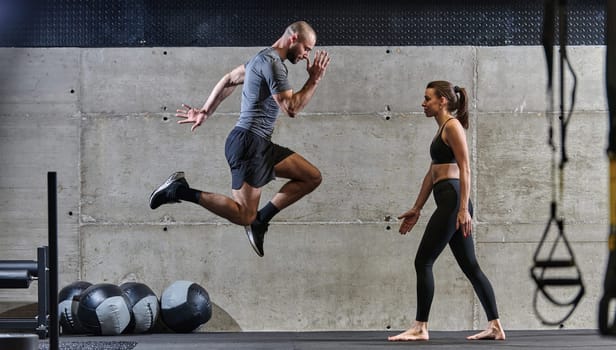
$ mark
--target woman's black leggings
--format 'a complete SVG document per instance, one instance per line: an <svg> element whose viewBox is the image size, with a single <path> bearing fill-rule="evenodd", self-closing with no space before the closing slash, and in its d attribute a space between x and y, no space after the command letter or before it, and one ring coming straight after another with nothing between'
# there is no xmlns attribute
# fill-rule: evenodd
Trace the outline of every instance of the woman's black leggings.
<svg viewBox="0 0 616 350"><path fill-rule="evenodd" d="M460 230L455 229L459 204L460 183L458 179L447 179L434 184L433 193L437 206L428 223L418 249L415 261L415 267L417 275L417 309L416 320L427 323L434 293L434 279L432 269L434 263L448 243L458 264L471 283L485 311L488 320L498 319L498 313L494 294L491 284L480 268L476 259L472 236L470 235L465 238ZM469 199L469 213L473 214L472 204Z"/></svg>

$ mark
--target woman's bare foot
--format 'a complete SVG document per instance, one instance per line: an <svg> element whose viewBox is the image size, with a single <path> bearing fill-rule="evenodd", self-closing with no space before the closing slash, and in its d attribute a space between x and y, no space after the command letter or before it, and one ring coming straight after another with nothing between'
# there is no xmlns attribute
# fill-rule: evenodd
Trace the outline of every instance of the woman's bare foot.
<svg viewBox="0 0 616 350"><path fill-rule="evenodd" d="M480 340L484 339L493 340L505 340L506 338L505 333L499 320L500 319L496 319L489 322L488 327L483 331L474 335L467 337L468 340Z"/></svg>
<svg viewBox="0 0 616 350"><path fill-rule="evenodd" d="M406 331L395 336L388 337L388 341L425 341L429 340L429 335L427 327L427 322L423 322L415 321L415 324L411 328Z"/></svg>

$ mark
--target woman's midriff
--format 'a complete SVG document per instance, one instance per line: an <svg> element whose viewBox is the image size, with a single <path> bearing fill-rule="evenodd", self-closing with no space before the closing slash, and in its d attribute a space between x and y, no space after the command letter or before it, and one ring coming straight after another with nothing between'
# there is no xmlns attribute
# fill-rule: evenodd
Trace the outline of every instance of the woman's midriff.
<svg viewBox="0 0 616 350"><path fill-rule="evenodd" d="M460 175L459 169L457 163L449 163L447 164L432 164L431 167L432 183L434 184L440 181L447 179L459 179Z"/></svg>

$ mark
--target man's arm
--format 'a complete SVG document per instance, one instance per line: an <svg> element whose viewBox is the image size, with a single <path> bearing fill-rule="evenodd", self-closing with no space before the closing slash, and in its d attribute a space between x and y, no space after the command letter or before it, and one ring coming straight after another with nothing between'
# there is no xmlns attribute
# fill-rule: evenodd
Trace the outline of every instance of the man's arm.
<svg viewBox="0 0 616 350"><path fill-rule="evenodd" d="M243 84L245 73L245 65L240 65L228 73L223 76L213 89L201 110L204 111L208 115L212 115L223 100L233 93L236 87L237 86Z"/></svg>
<svg viewBox="0 0 616 350"><path fill-rule="evenodd" d="M245 65L240 65L228 73L223 76L215 86L201 109L196 109L184 104L181 106L185 109L177 109L176 117L185 118L177 122L180 124L187 123L192 123L193 125L190 131L193 131L204 122L207 118L213 114L222 101L232 94L236 87L244 83L245 69Z"/></svg>
<svg viewBox="0 0 616 350"><path fill-rule="evenodd" d="M330 61L328 54L324 51L317 51L312 66L307 58L307 69L309 77L302 89L294 93L293 90L288 90L278 94L274 94L273 97L283 112L291 117L295 117L300 111L304 109L314 94L317 86L323 76Z"/></svg>

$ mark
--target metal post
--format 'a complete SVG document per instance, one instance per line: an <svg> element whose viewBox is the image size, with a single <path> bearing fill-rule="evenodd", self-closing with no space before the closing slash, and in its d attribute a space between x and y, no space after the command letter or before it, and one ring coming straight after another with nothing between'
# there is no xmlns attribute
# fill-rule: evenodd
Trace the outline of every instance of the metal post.
<svg viewBox="0 0 616 350"><path fill-rule="evenodd" d="M599 329L602 334L616 336L616 315L610 305L616 301L616 1L608 0L606 6L606 45L607 49L606 58L606 83L609 114L609 130L607 154L609 159L609 218L610 220L608 238L608 263L605 275L604 284L604 293L599 304Z"/></svg>
<svg viewBox="0 0 616 350"><path fill-rule="evenodd" d="M56 183L56 172L48 172L48 224L49 258L49 301L50 323L49 321L50 350L59 350L59 330L58 307L58 248L57 206Z"/></svg>

